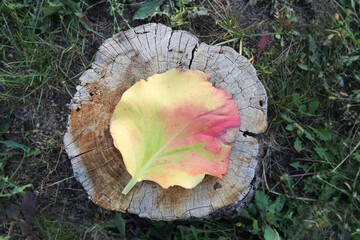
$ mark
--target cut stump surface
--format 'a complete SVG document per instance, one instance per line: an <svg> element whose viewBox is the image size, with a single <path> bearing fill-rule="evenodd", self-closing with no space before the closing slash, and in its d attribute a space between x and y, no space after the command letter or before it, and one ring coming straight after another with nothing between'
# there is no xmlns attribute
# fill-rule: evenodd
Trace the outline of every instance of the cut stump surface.
<svg viewBox="0 0 360 240"><path fill-rule="evenodd" d="M155 220L179 220L194 217L202 218L215 214L230 213L243 209L253 196L255 188L254 183L258 177L257 170L261 164L261 145L256 136L267 129L267 96L264 88L258 79L254 68L247 59L228 47L212 46L202 43L190 33L179 30L175 31L161 24L151 23L118 34L107 40L102 44L91 67L80 78L81 83L72 101L67 132L64 137L65 149L71 161L77 180L82 184L92 201L104 208L124 212L125 211ZM193 189L185 189L177 186L164 189L154 182L144 181L137 184L126 196L121 193L131 177L124 166L120 152L115 148L109 129L109 125L112 114L123 93L139 79L146 79L153 74L162 73L173 68L182 68L202 71L212 76L211 82L215 87L220 88L232 95L239 110L241 121L240 133L231 151L229 158L229 170L221 179L207 175L204 180Z"/></svg>

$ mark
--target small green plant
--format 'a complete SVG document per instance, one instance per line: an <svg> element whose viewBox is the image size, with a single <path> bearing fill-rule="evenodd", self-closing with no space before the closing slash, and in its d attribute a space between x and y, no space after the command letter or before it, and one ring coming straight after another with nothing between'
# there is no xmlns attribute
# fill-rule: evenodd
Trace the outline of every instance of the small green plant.
<svg viewBox="0 0 360 240"><path fill-rule="evenodd" d="M170 27L179 27L196 18L201 16L208 15L208 10L201 6L196 6L193 0L182 0L170 1L146 0L141 6L139 10L135 14L133 18L135 20L153 19L157 16L165 16L168 18Z"/></svg>
<svg viewBox="0 0 360 240"><path fill-rule="evenodd" d="M126 222L123 218L121 214L122 213L115 213L114 217L109 221L106 223L105 228L109 230L114 229L116 229L108 232L114 237L126 238Z"/></svg>
<svg viewBox="0 0 360 240"><path fill-rule="evenodd" d="M83 16L83 9L87 6L86 2L81 0L80 1L64 0L66 1L54 0L52 1L45 1L41 7L40 10L42 14L39 17L39 22L42 24L39 24L39 28L44 34L48 30L51 24L51 16L55 16L59 17L62 22L65 26L70 26L75 23L76 24Z"/></svg>
<svg viewBox="0 0 360 240"><path fill-rule="evenodd" d="M59 91L64 88L65 92L69 92L66 83L74 79L78 73L72 72L71 67L77 57L86 67L84 57L81 36L78 31L74 31L73 27L80 28L79 21L82 10L86 5L82 1L78 2L68 1L24 1L20 2L9 0L0 2L0 23L3 27L0 30L0 50L2 57L0 64L0 83L2 87L0 93L0 100L17 102L22 101L26 102L30 100L37 99L39 105L44 96L46 89L51 89L51 91ZM64 30L64 38L68 44L62 45L57 43L54 39L58 31L48 31L56 26Z"/></svg>
<svg viewBox="0 0 360 240"><path fill-rule="evenodd" d="M173 222L161 221L157 221L152 224L141 239L157 239L166 240L177 239L192 240L196 239L200 240L215 239L231 240L236 239L240 239L238 233L236 226L231 225L219 217L219 218L212 219L204 221L191 221L187 224L177 224Z"/></svg>
<svg viewBox="0 0 360 240"><path fill-rule="evenodd" d="M250 203L246 209L238 214L243 217L252 221L252 225L248 225L248 231L253 234L258 236L260 239L271 240L278 239L278 240L282 239L281 234L281 229L276 229L282 226L286 225L286 222L292 222L292 212L288 212L284 213L283 210L285 202L285 196L278 196L275 201L269 200L265 194L258 190L255 194L255 203ZM236 224L242 228L246 225L240 222Z"/></svg>
<svg viewBox="0 0 360 240"><path fill-rule="evenodd" d="M214 1L216 5L215 7L212 3L212 1L208 1L212 8L215 13L217 19L216 24L222 28L226 32L219 37L211 44L219 45L223 45L225 44L235 49L238 48L239 54L242 55L244 51L250 58L251 54L249 50L243 46L245 38L250 38L276 34L274 33L266 33L268 32L261 33L257 33L257 28L261 25L265 23L265 21L256 22L244 27L242 23L243 22L242 15L247 9L251 2L250 0L241 11L239 15L236 9L231 10L223 5L220 1ZM218 10L220 8L221 12Z"/></svg>
<svg viewBox="0 0 360 240"><path fill-rule="evenodd" d="M109 11L111 16L113 16L113 34L115 34L124 29L121 26L121 21L122 19L124 21L129 29L133 29L132 28L129 23L129 21L128 19L124 17L125 1L125 0L121 3L118 1L111 0L107 0L107 1L110 5L110 7ZM119 16L121 20L119 21L118 18Z"/></svg>
<svg viewBox="0 0 360 240"><path fill-rule="evenodd" d="M86 228L78 223L75 223L63 218L62 216L47 216L43 214L39 214L36 218L34 222L29 226L35 234L36 233L42 239L61 240L65 240L80 239L83 237L83 233ZM89 237L90 234L86 235Z"/></svg>
<svg viewBox="0 0 360 240"><path fill-rule="evenodd" d="M38 151L30 151L30 148L22 144L15 142L10 141L5 139L10 127L10 119L5 118L0 120L0 198L9 198L23 193L26 188L31 186L31 184L21 185L14 178L22 165L25 159L38 153ZM6 174L5 171L6 164L10 159L17 155L22 155L22 159L16 168L11 175Z"/></svg>

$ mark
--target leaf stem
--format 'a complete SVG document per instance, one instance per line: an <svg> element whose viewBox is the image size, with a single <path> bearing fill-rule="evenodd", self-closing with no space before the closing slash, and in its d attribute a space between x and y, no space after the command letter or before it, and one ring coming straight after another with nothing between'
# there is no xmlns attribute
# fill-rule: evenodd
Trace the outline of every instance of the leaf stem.
<svg viewBox="0 0 360 240"><path fill-rule="evenodd" d="M125 187L122 192L122 194L126 195L129 191L132 191L130 190L134 187L137 182L136 178L134 176L128 183Z"/></svg>

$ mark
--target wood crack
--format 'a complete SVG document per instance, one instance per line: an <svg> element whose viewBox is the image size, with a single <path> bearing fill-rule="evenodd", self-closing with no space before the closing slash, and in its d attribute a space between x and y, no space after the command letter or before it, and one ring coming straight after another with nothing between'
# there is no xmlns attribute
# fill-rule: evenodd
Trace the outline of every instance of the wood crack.
<svg viewBox="0 0 360 240"><path fill-rule="evenodd" d="M70 159L73 159L81 156L88 153L97 150L95 149L90 149L92 150L88 150L86 151L81 153L74 156L70 157Z"/></svg>
<svg viewBox="0 0 360 240"><path fill-rule="evenodd" d="M195 45L192 50L191 52L191 56L188 69L191 69L192 63L194 59L195 55L195 53L197 49L197 47L199 46Z"/></svg>

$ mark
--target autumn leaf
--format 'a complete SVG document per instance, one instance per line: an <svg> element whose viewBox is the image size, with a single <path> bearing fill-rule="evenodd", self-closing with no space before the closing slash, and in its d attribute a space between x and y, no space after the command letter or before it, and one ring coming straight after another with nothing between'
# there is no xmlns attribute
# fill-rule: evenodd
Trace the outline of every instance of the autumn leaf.
<svg viewBox="0 0 360 240"><path fill-rule="evenodd" d="M269 35L262 35L260 38L260 39L257 46L257 58L259 59L260 56L263 50L269 42L270 38ZM265 34L268 32L264 32Z"/></svg>
<svg viewBox="0 0 360 240"><path fill-rule="evenodd" d="M210 76L200 71L173 69L161 74L153 75L146 80L140 80L124 93L114 111L110 126L110 130L116 147L120 150L126 167L132 178L122 193L127 194L137 182L145 180L155 181L164 188L177 185L187 188L193 188L208 174L221 178L227 171L229 162L228 158L231 148L231 144L236 138L240 125L240 119L237 107L229 94L222 90L214 88L209 81Z"/></svg>

